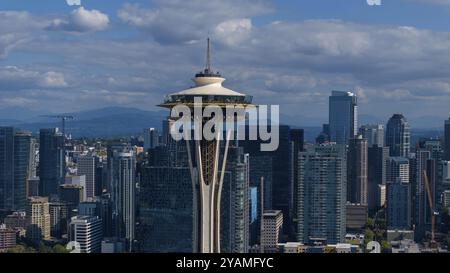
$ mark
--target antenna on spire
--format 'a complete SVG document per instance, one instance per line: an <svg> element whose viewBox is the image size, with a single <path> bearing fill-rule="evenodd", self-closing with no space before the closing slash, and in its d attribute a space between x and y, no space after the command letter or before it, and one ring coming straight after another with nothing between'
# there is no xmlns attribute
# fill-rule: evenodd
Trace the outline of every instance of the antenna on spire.
<svg viewBox="0 0 450 273"><path fill-rule="evenodd" d="M208 74L212 73L211 66L211 52L210 39L208 36L207 41L207 55L206 66L205 70L206 74Z"/></svg>
<svg viewBox="0 0 450 273"><path fill-rule="evenodd" d="M207 39L207 49L206 62L204 70L195 75L197 76L195 77L221 77L221 76L219 72L213 72L211 64L211 41L209 37Z"/></svg>

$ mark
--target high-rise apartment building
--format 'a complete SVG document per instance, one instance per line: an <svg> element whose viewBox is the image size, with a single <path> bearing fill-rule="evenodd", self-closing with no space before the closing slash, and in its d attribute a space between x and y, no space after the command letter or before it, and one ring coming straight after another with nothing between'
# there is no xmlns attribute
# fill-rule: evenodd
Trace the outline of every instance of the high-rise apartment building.
<svg viewBox="0 0 450 273"><path fill-rule="evenodd" d="M345 145L337 144L328 144L324 145L316 145L306 148L306 150L300 154L299 167L299 179L297 219L298 229L297 237L298 241L307 244L317 243L332 244L343 242L344 240L346 228L346 211L347 170L346 149Z"/></svg>
<svg viewBox="0 0 450 273"><path fill-rule="evenodd" d="M351 203L362 204L366 205L368 202L368 154L367 140L360 135L349 140L347 163L347 200Z"/></svg>
<svg viewBox="0 0 450 273"><path fill-rule="evenodd" d="M119 145L114 147L110 147L111 151L108 155L109 179L109 190L111 194L112 208L113 224L114 234L118 237L126 240L128 250L132 249L132 244L135 237L135 198L136 178L135 180L136 161L134 152L130 149L129 145Z"/></svg>
<svg viewBox="0 0 450 273"><path fill-rule="evenodd" d="M48 198L44 197L31 197L28 201L26 212L27 227L26 232L26 237L32 241L49 240L51 233L50 220L49 205Z"/></svg>
<svg viewBox="0 0 450 273"><path fill-rule="evenodd" d="M222 208L223 213L229 213L230 217L230 243L229 252L236 253L248 253L250 231L249 222L250 205L249 196L249 155L244 153L242 147L231 146L228 151L229 155L226 168L226 172L230 172L230 187L229 204L229 209ZM223 228L224 232L227 228Z"/></svg>

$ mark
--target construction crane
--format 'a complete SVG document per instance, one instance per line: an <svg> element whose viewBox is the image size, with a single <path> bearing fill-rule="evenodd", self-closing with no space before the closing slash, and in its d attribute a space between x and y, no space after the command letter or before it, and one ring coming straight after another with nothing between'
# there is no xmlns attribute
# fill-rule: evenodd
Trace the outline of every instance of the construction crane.
<svg viewBox="0 0 450 273"><path fill-rule="evenodd" d="M73 120L74 118L74 116L68 115L45 115L40 117L54 118L61 119L62 127L62 133L65 138L66 136L65 128L66 126L66 121L69 120Z"/></svg>
<svg viewBox="0 0 450 273"><path fill-rule="evenodd" d="M436 246L435 235L435 230L436 216L440 214L434 210L433 202L430 184L428 178L426 171L424 169L423 173L424 177L425 187L427 194L428 198L428 202L431 215L431 246L434 247Z"/></svg>

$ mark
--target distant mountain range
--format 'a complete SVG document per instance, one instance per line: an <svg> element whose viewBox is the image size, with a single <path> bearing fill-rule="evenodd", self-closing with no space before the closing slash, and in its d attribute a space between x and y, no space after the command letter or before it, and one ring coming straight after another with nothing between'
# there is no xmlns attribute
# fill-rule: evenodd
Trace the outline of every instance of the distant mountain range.
<svg viewBox="0 0 450 273"><path fill-rule="evenodd" d="M142 132L143 128L152 127L161 128L162 121L167 115L168 111L157 111L159 112L139 110L135 108L113 107L99 109L66 114L74 116L74 120L70 120L66 122L66 131L74 137L116 137L136 135ZM8 119L4 120L0 120L0 125L7 126L14 126L24 130L30 131L36 135L40 128L46 128L61 127L61 121L57 119L47 118L38 116L30 122L26 122Z"/></svg>
<svg viewBox="0 0 450 273"><path fill-rule="evenodd" d="M72 113L68 113L76 118L67 122L66 127L66 131L74 137L117 137L138 135L142 132L143 128L153 127L161 129L162 121L170 113L166 110L156 111L146 111L135 108L119 107L108 107L99 109ZM57 119L45 118L34 112L22 113L16 117L10 111L6 112L0 111L0 126L12 126L30 131L36 135L40 128L46 128L61 127L61 122ZM326 118L308 117L296 117L280 114L281 124L286 124L298 128L305 128L305 138L310 141L312 140L320 133L322 124ZM421 135L425 132L438 136L443 129L444 117L424 116L418 118L410 119L411 126L416 135ZM388 120L368 115L359 115L359 124L374 124L378 123L385 124Z"/></svg>

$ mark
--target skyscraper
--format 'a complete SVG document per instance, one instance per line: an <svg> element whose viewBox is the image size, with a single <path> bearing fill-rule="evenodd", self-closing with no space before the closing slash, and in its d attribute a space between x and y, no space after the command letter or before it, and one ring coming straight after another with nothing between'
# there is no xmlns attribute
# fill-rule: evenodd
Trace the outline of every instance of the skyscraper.
<svg viewBox="0 0 450 273"><path fill-rule="evenodd" d="M11 127L1 127L0 130L0 209L12 209L14 206L14 129Z"/></svg>
<svg viewBox="0 0 450 273"><path fill-rule="evenodd" d="M140 252L176 252L180 253L197 251L194 242L196 234L194 227L196 216L196 209L194 201L194 191L196 187L191 178L190 170L188 166L186 142L182 141L168 141L167 145L153 148L149 150L147 163L140 167L140 171L141 179L138 198L138 220L139 224L136 228L137 250Z"/></svg>
<svg viewBox="0 0 450 273"><path fill-rule="evenodd" d="M329 120L330 140L339 144L348 144L348 140L354 137L357 133L358 124L357 101L357 96L353 93L349 92L337 91L332 91L332 94L329 98Z"/></svg>
<svg viewBox="0 0 450 273"><path fill-rule="evenodd" d="M445 125L444 140L444 160L450 161L450 119L445 121Z"/></svg>
<svg viewBox="0 0 450 273"><path fill-rule="evenodd" d="M31 133L25 132L16 132L14 138L14 188L15 186L14 195L14 206L16 210L24 210L26 206L27 202L27 196L28 188L27 186L28 180L35 172L35 140L32 138Z"/></svg>
<svg viewBox="0 0 450 273"><path fill-rule="evenodd" d="M387 182L393 183L399 181L403 183L409 183L410 181L409 175L410 169L409 159L402 157L391 157L388 162L387 169Z"/></svg>
<svg viewBox="0 0 450 273"><path fill-rule="evenodd" d="M443 190L439 182L439 173L443 173L443 169L438 169L443 167L441 163L442 153L441 145L439 140L428 139L420 141L416 150L415 167L415 172L413 188L414 213L415 235L417 240L423 239L427 231L431 230L432 215L430 211L430 202L432 205L432 209L436 211L437 209L437 201L441 194L438 190ZM428 199L430 195L431 200Z"/></svg>
<svg viewBox="0 0 450 273"><path fill-rule="evenodd" d="M135 177L136 161L134 153L132 150L128 150L129 146L124 145L113 150L111 158L108 158L108 164L111 169L110 171L110 190L112 203L113 227L116 237L122 238L126 240L128 250L131 251L133 242L135 237L135 191L136 183Z"/></svg>
<svg viewBox="0 0 450 273"><path fill-rule="evenodd" d="M385 134L384 125L380 124L376 124L378 125L364 125L360 127L359 132L363 137L364 138L368 140L368 147L371 147L375 145L379 147L381 147L385 146L384 142Z"/></svg>
<svg viewBox="0 0 450 273"><path fill-rule="evenodd" d="M297 226L295 225L296 217L296 211L298 206L297 202L298 198L298 182L299 174L298 176L299 168L299 153L304 150L304 129L291 129L290 134L290 139L291 145L290 149L291 153L290 160L291 167L290 168L292 173L290 177L292 181L291 184L292 192L291 196L292 202L292 206L290 210L290 219L292 219L291 223L288 224L292 226L291 227L289 232L291 239L295 240Z"/></svg>
<svg viewBox="0 0 450 273"><path fill-rule="evenodd" d="M27 182L33 173L34 159L34 142L30 133L20 132L11 127L0 127L0 209L21 210L25 209L27 197Z"/></svg>
<svg viewBox="0 0 450 273"><path fill-rule="evenodd" d="M85 199L92 199L95 195L95 191L96 187L95 183L96 175L96 161L98 160L95 156L91 155L84 155L77 158L77 175L81 176L84 175L85 177L85 187L86 187L85 191L86 195L85 194Z"/></svg>
<svg viewBox="0 0 450 273"><path fill-rule="evenodd" d="M368 209L370 214L375 212L379 205L378 199L379 193L379 185L386 185L387 176L387 172L386 168L389 157L389 149L390 148L386 147L373 146L368 148Z"/></svg>
<svg viewBox="0 0 450 273"><path fill-rule="evenodd" d="M292 170L293 143L295 142L296 147L300 147L301 138L298 132L291 135L291 127L284 125L279 125L279 145L277 150L269 152L260 150L261 140L254 141L252 140L240 141L239 145L243 145L245 153L250 153L250 179L252 186L259 186L262 176L264 183L264 208L268 210L281 210L283 213L283 231L284 235L288 235L291 228L292 219L290 213L294 212L293 205L294 204L293 197L294 193L293 189ZM298 138L291 140L291 136Z"/></svg>
<svg viewBox="0 0 450 273"><path fill-rule="evenodd" d="M411 184L403 182L399 177L396 181L387 183L386 217L388 229L397 230L407 230L411 228Z"/></svg>
<svg viewBox="0 0 450 273"><path fill-rule="evenodd" d="M230 252L235 253L247 253L249 245L249 234L250 230L249 223L249 204L250 206L249 197L249 155L244 153L242 147L231 146L233 147L229 147L229 155L226 168L226 172L230 172L231 193L229 198L230 210L230 228L231 226L230 235Z"/></svg>
<svg viewBox="0 0 450 273"><path fill-rule="evenodd" d="M154 148L159 145L159 136L158 131L154 128L148 128L144 129L144 150L146 151L149 149Z"/></svg>
<svg viewBox="0 0 450 273"><path fill-rule="evenodd" d="M345 145L339 144L329 144L325 145L315 145L307 148L304 152L300 153L299 168L298 199L297 220L298 218L297 238L299 242L309 244L317 242L328 244L334 244L344 241L346 226L346 206L347 174L346 151Z"/></svg>
<svg viewBox="0 0 450 273"><path fill-rule="evenodd" d="M65 176L65 160L64 135L56 128L54 129L41 129L40 132L39 163L40 188L39 193L43 196L49 197L58 194L58 189L60 185L64 184Z"/></svg>
<svg viewBox="0 0 450 273"><path fill-rule="evenodd" d="M198 199L194 196L195 200L200 200L199 213L200 221L198 246L200 252L205 253L215 253L220 252L220 208L221 188L223 180L225 174L224 170L227 159L227 152L232 131L227 129L225 133L220 129L215 131L215 137L212 141L204 138L195 140L194 150L195 158L188 151L189 160L192 171L193 179L199 179L199 183L200 189L198 193ZM194 79L196 86L192 88L176 93L169 95L161 106L171 109L181 104L190 107L192 113L194 109L194 101L199 98L202 98L202 109L208 105L219 105L223 109L229 106L243 108L248 105L251 105L252 98L243 94L239 93L223 87L222 83L225 79L218 73L214 73L211 68L210 42L208 38L207 63L204 71L197 74ZM192 117L194 122L194 127L203 127L208 120L202 118L200 124L196 121L198 117ZM221 138L225 144L224 154L220 153ZM190 149L190 143L186 146Z"/></svg>
<svg viewBox="0 0 450 273"><path fill-rule="evenodd" d="M410 164L408 159L403 157L391 157L387 166L387 172L386 199L386 207L387 205L386 216L388 229L410 229L412 221L411 187L409 179Z"/></svg>
<svg viewBox="0 0 450 273"><path fill-rule="evenodd" d="M368 153L367 140L360 135L349 140L349 145L347 163L347 176L348 180L347 185L347 199L350 203L359 204L367 204L368 198L368 173L367 175L368 167Z"/></svg>
<svg viewBox="0 0 450 273"><path fill-rule="evenodd" d="M410 151L410 128L409 124L406 119L402 114L394 114L389 120L386 127L386 137L385 142L386 146L390 148L390 156L395 157L404 157L408 158Z"/></svg>

